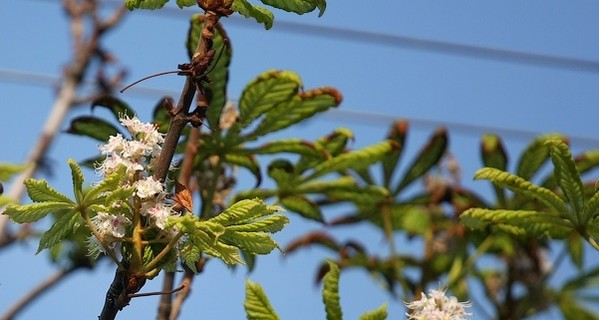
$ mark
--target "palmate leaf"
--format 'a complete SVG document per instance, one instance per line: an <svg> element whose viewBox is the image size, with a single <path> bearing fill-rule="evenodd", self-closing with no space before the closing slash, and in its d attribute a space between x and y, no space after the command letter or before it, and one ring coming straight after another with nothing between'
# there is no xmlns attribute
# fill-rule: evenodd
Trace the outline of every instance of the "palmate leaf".
<svg viewBox="0 0 599 320"><path fill-rule="evenodd" d="M50 248L57 244L69 235L73 233L84 223L83 219L78 211L73 211L66 213L62 214L53 224L50 229L45 232L44 233L41 238L39 244L36 254L42 251L43 249Z"/></svg>
<svg viewBox="0 0 599 320"><path fill-rule="evenodd" d="M78 164L72 159L68 159L68 163L70 167L71 171L73 186L73 192L78 203L79 202L83 199L82 198L83 187L84 177L82 171Z"/></svg>
<svg viewBox="0 0 599 320"><path fill-rule="evenodd" d="M245 140L252 140L270 133L281 130L328 109L340 105L342 98L340 92L333 88L329 87L322 87L322 88L305 91L297 94L289 99L277 104L266 112L262 120L257 126L254 131L245 136Z"/></svg>
<svg viewBox="0 0 599 320"><path fill-rule="evenodd" d="M88 190L84 196L84 202L89 203L94 203L98 198L102 198L103 194L109 192L115 191L121 187L126 177L126 166L122 165L112 173L104 178L101 182L94 186L89 190Z"/></svg>
<svg viewBox="0 0 599 320"><path fill-rule="evenodd" d="M135 112L123 101L111 95L105 94L97 98L92 101L92 111L97 107L103 107L109 110L113 115L117 121L124 116L131 118L135 116Z"/></svg>
<svg viewBox="0 0 599 320"><path fill-rule="evenodd" d="M390 189L391 182L394 174L397 168L397 165L402 154L403 149L408 130L408 122L404 120L399 120L401 121L396 121L392 124L391 129L387 137L388 140L392 140L397 142L398 148L390 153L383 159L382 164L383 176L384 180L383 185Z"/></svg>
<svg viewBox="0 0 599 320"><path fill-rule="evenodd" d="M319 17L323 15L326 8L326 0L261 0L263 3L285 11L301 14L309 13L317 8L319 9Z"/></svg>
<svg viewBox="0 0 599 320"><path fill-rule="evenodd" d="M67 210L71 210L75 208L75 203L65 202L46 201L48 202L43 202L21 205L10 205L6 208L4 213L10 217L15 223L31 223L43 218L49 214L55 212Z"/></svg>
<svg viewBox="0 0 599 320"><path fill-rule="evenodd" d="M244 303L244 306L248 320L278 320L280 319L276 312L272 306L261 286L259 284L255 283L248 279L246 282L246 295Z"/></svg>
<svg viewBox="0 0 599 320"><path fill-rule="evenodd" d="M557 195L550 190L536 185L516 175L493 168L482 168L475 173L475 179L479 180L483 179L488 180L501 187L507 188L532 200L536 200L540 201L549 208L560 215L564 217L572 218L569 209L564 201Z"/></svg>
<svg viewBox="0 0 599 320"><path fill-rule="evenodd" d="M329 270L326 274L323 279L323 287L322 291L323 301L325 306L326 316L327 320L342 320L342 312L340 304L339 287L339 281L340 271L338 266L333 262L329 260L328 262Z"/></svg>
<svg viewBox="0 0 599 320"><path fill-rule="evenodd" d="M240 117L239 121L242 127L246 126L263 114L273 108L278 104L288 100L298 92L302 85L301 79L296 73L288 71L282 71L270 70L263 73L247 85L243 91L239 101Z"/></svg>
<svg viewBox="0 0 599 320"><path fill-rule="evenodd" d="M431 168L438 163L444 154L448 144L448 138L446 129L440 128L435 132L426 145L422 148L417 156L409 166L404 176L393 191L393 194L396 195L411 183L422 176Z"/></svg>
<svg viewBox="0 0 599 320"><path fill-rule="evenodd" d="M203 85L205 95L208 99L208 108L206 114L206 118L210 127L217 130L221 129L219 123L221 114L227 100L226 89L228 81L228 74L232 53L231 41L220 23L217 23L214 32L213 43L212 47L216 50L215 57L208 68L211 71L207 74L208 80ZM199 38L204 24L204 14L194 14L191 18L186 44L189 58L191 59L197 48Z"/></svg>
<svg viewBox="0 0 599 320"><path fill-rule="evenodd" d="M45 180L41 180L30 178L24 182L27 189L28 195L32 201L37 202L53 202L60 203L73 204L73 202L70 198L51 187L48 184Z"/></svg>
<svg viewBox="0 0 599 320"><path fill-rule="evenodd" d="M541 167L549 158L549 151L545 144L546 141L551 138L566 139L560 135L543 135L534 139L526 148L522 153L517 163L516 174L524 179L529 180L536 174Z"/></svg>
<svg viewBox="0 0 599 320"><path fill-rule="evenodd" d="M549 148L549 152L554 166L554 175L558 184L568 199L575 216L579 218L582 214L582 208L584 204L584 190L579 172L567 145L562 140L553 138L547 140L545 144ZM576 221L581 226L585 225L583 221Z"/></svg>
<svg viewBox="0 0 599 320"><path fill-rule="evenodd" d="M247 18L253 18L259 23L263 23L266 30L271 28L273 24L274 20L274 15L269 10L265 8L260 6L254 5L245 0L234 0L231 9Z"/></svg>
<svg viewBox="0 0 599 320"><path fill-rule="evenodd" d="M81 116L76 118L71 121L70 126L65 132L78 135L87 136L101 142L105 142L108 141L109 137L119 134L120 132L115 126L108 122L102 119L94 117L86 116Z"/></svg>
<svg viewBox="0 0 599 320"><path fill-rule="evenodd" d="M209 221L225 226L239 225L246 224L258 218L276 213L278 211L282 211L282 208L275 206L271 206L264 204L260 199L244 199L233 204L220 214L210 219Z"/></svg>
<svg viewBox="0 0 599 320"><path fill-rule="evenodd" d="M124 5L127 9L131 10L136 9L150 9L150 10L162 8L169 0L124 0Z"/></svg>
<svg viewBox="0 0 599 320"><path fill-rule="evenodd" d="M552 214L529 210L515 210L493 209L474 208L464 211L460 216L461 221L467 226L473 229L482 229L488 226L492 225L496 226L505 231L520 236L532 237L547 236L554 238L563 238L569 236L573 231L573 227L570 222Z"/></svg>
<svg viewBox="0 0 599 320"><path fill-rule="evenodd" d="M368 146L361 149L348 152L325 161L314 167L313 172L304 179L306 181L331 173L351 169L357 169L367 167L379 161L387 154L397 147L396 143L390 140L386 140L373 145Z"/></svg>

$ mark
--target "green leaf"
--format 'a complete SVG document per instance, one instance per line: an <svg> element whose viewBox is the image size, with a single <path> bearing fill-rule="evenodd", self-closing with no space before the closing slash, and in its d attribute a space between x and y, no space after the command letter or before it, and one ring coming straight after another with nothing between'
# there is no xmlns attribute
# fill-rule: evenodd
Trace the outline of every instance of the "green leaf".
<svg viewBox="0 0 599 320"><path fill-rule="evenodd" d="M82 193L83 191L83 187L84 177L81 169L77 163L72 159L68 159L68 163L71 169L72 180L73 184L73 191L76 198L78 202L80 202Z"/></svg>
<svg viewBox="0 0 599 320"><path fill-rule="evenodd" d="M247 149L244 151L259 154L271 154L288 153L299 154L304 156L313 157L319 157L321 158L326 157L326 151L311 142L300 139L283 139L269 142L260 146L260 147L253 149Z"/></svg>
<svg viewBox="0 0 599 320"><path fill-rule="evenodd" d="M567 145L560 139L553 138L546 141L554 167L554 175L558 184L568 199L577 218L581 219L583 214L582 210L584 203L584 189L582 183L581 178L573 158ZM576 221L579 226L583 226L584 222L580 220Z"/></svg>
<svg viewBox="0 0 599 320"><path fill-rule="evenodd" d="M252 140L265 135L288 127L321 112L325 111L330 108L338 106L341 102L342 96L336 89L328 87L305 91L295 95L292 98L277 104L266 112L262 120L257 126L254 131L248 134L244 139Z"/></svg>
<svg viewBox="0 0 599 320"><path fill-rule="evenodd" d="M528 145L521 155L517 165L516 174L524 179L529 180L537 173L540 168L549 158L549 152L545 144L547 140L553 137L560 139L565 139L559 135L544 135L536 138Z"/></svg>
<svg viewBox="0 0 599 320"><path fill-rule="evenodd" d="M271 206L264 204L262 200L256 199L245 199L237 202L228 207L225 211L209 220L209 221L226 226L244 224L250 221L282 210L282 208L275 206Z"/></svg>
<svg viewBox="0 0 599 320"><path fill-rule="evenodd" d="M226 89L228 81L228 68L231 60L232 52L231 41L226 34L221 24L219 22L215 27L212 47L216 50L215 57L208 68L209 72L206 75L209 81L203 83L204 92L208 102L208 108L206 112L206 118L210 127L217 130L220 130L220 117L227 100ZM204 14L195 14L191 16L186 46L190 60L197 49L198 42L204 23ZM197 1L193 1L195 5Z"/></svg>
<svg viewBox="0 0 599 320"><path fill-rule="evenodd" d="M324 222L323 216L319 206L314 203L304 196L300 194L295 195L287 196L280 199L281 204L291 211L295 212L299 214L305 218L311 219L320 222Z"/></svg>
<svg viewBox="0 0 599 320"><path fill-rule="evenodd" d="M262 181L262 176L260 170L259 163L254 155L238 154L234 153L230 153L225 153L223 158L225 162L234 165L246 168L253 174L256 180L255 187L259 186Z"/></svg>
<svg viewBox="0 0 599 320"><path fill-rule="evenodd" d="M9 180L12 176L18 173L23 172L26 168L26 166L22 165L13 164L5 163L0 163L0 181L5 181Z"/></svg>
<svg viewBox="0 0 599 320"><path fill-rule="evenodd" d="M124 0L124 5L127 9L131 10L136 9L150 9L150 10L162 8L169 0Z"/></svg>
<svg viewBox="0 0 599 320"><path fill-rule="evenodd" d="M247 85L243 91L239 101L240 117L239 121L242 127L245 127L257 118L273 108L278 104L290 100L298 91L302 85L301 79L296 73L288 71L282 71L270 70L263 73Z"/></svg>
<svg viewBox="0 0 599 320"><path fill-rule="evenodd" d="M507 188L532 200L536 200L540 201L549 208L561 216L570 218L569 209L564 201L557 195L550 190L536 185L517 176L494 168L484 168L479 170L475 174L475 179L479 180L483 179L488 180L501 187Z"/></svg>
<svg viewBox="0 0 599 320"><path fill-rule="evenodd" d="M51 213L63 210L69 210L74 209L74 204L64 202L49 201L45 202L35 203L23 205L9 205L6 209L4 213L10 217L14 222L19 223L27 223L34 222L45 217L46 216Z"/></svg>
<svg viewBox="0 0 599 320"><path fill-rule="evenodd" d="M79 227L83 223L83 219L80 214L76 211L72 211L65 214L62 214L54 223L49 230L48 230L42 235L36 254L42 251L43 249L50 248L57 244L70 234L74 233Z"/></svg>
<svg viewBox="0 0 599 320"><path fill-rule="evenodd" d="M275 233L283 229L285 225L289 223L289 219L285 216L281 214L273 214L250 222L245 224L231 225L226 228L226 232L232 231L233 232L256 232Z"/></svg>
<svg viewBox="0 0 599 320"><path fill-rule="evenodd" d="M426 145L422 148L417 156L408 168L402 179L392 193L396 195L411 183L422 176L431 168L438 163L444 154L448 144L448 139L446 130L444 128L440 128L435 132Z"/></svg>
<svg viewBox="0 0 599 320"><path fill-rule="evenodd" d="M51 187L48 184L45 180L39 180L31 178L27 178L24 183L27 189L28 195L32 201L37 202L60 202L70 204L74 203L70 198Z"/></svg>
<svg viewBox="0 0 599 320"><path fill-rule="evenodd" d="M197 4L197 0L176 0L177 5L181 8L188 7L196 6Z"/></svg>
<svg viewBox="0 0 599 320"><path fill-rule="evenodd" d="M569 237L565 241L568 249L567 251L574 265L580 270L582 270L584 263L584 244L581 237L577 234L574 233Z"/></svg>
<svg viewBox="0 0 599 320"><path fill-rule="evenodd" d="M303 172L308 169L310 169L319 164L324 160L329 159L346 151L346 148L349 142L354 140L353 132L346 128L337 128L330 134L319 139L314 143L319 150L324 150L325 152L323 156L318 156L314 157L306 156L301 157L296 166L298 172Z"/></svg>
<svg viewBox="0 0 599 320"><path fill-rule="evenodd" d="M492 134L484 134L481 143L481 155L484 166L500 169L505 171L507 169L508 157L502 142L499 136ZM493 187L495 192L498 204L501 208L506 206L505 193L503 189L495 185Z"/></svg>
<svg viewBox="0 0 599 320"><path fill-rule="evenodd" d="M247 18L253 18L259 23L263 23L267 30L271 28L273 24L274 20L274 16L272 12L265 8L257 5L253 5L245 0L234 0L231 9Z"/></svg>
<svg viewBox="0 0 599 320"><path fill-rule="evenodd" d="M368 312L365 313L360 316L359 320L384 320L386 319L388 315L387 308L387 304L383 304L378 308L372 311Z"/></svg>
<svg viewBox="0 0 599 320"><path fill-rule="evenodd" d="M549 236L552 238L563 238L569 236L572 232L572 224L568 221L554 215L547 213L528 210L514 210L473 208L467 210L460 215L461 222L470 228L475 229L483 229L488 226L493 225L507 232L520 236L532 237Z"/></svg>
<svg viewBox="0 0 599 320"><path fill-rule="evenodd" d="M248 279L246 281L246 297L244 302L244 306L248 320L277 320L280 318L275 311L262 288L259 284L255 283Z"/></svg>
<svg viewBox="0 0 599 320"><path fill-rule="evenodd" d="M581 220L583 224L585 224L596 215L599 210L599 190L597 190L591 197L591 198L586 201L582 209Z"/></svg>
<svg viewBox="0 0 599 320"><path fill-rule="evenodd" d="M92 101L92 111L99 106L103 107L109 110L114 116L117 121L124 116L131 118L135 116L135 112L123 101L111 95L107 94L104 94Z"/></svg>
<svg viewBox="0 0 599 320"><path fill-rule="evenodd" d="M364 148L345 153L325 161L314 167L313 171L309 176L305 178L306 181L330 173L351 169L355 169L367 167L374 163L381 160L384 156L396 148L397 146L394 142L387 140Z"/></svg>
<svg viewBox="0 0 599 320"><path fill-rule="evenodd" d="M292 12L298 14L303 14L311 12L317 8L319 9L319 18L323 15L326 8L326 0L261 0L263 3L274 7L288 12Z"/></svg>
<svg viewBox="0 0 599 320"><path fill-rule="evenodd" d="M112 173L106 177L101 182L94 186L85 194L84 198L84 202L88 203L92 203L96 198L101 197L104 193L111 192L118 189L122 186L123 182L126 178L126 166L122 165Z"/></svg>
<svg viewBox="0 0 599 320"><path fill-rule="evenodd" d="M323 300L325 306L326 316L327 320L342 320L342 312L340 304L339 287L339 281L340 271L338 266L333 262L329 260L328 262L329 270L326 274L323 279L323 288L322 292Z"/></svg>
<svg viewBox="0 0 599 320"><path fill-rule="evenodd" d="M391 129L387 137L388 140L392 140L398 143L398 148L390 153L383 159L382 164L383 176L384 180L383 184L386 188L391 189L390 185L397 167L400 157L402 153L406 138L408 129L408 122L404 120L399 121L395 121L392 125Z"/></svg>
<svg viewBox="0 0 599 320"><path fill-rule="evenodd" d="M87 136L97 140L101 142L107 142L111 136L116 135L120 133L118 129L115 126L104 120L99 118L86 116L81 116L76 118L71 121L70 126L65 132L78 135Z"/></svg>
<svg viewBox="0 0 599 320"><path fill-rule="evenodd" d="M248 253L255 254L267 254L271 252L276 248L279 248L278 244L265 232L244 232L232 231L231 228L227 228L224 234L220 236L219 241L236 247Z"/></svg>

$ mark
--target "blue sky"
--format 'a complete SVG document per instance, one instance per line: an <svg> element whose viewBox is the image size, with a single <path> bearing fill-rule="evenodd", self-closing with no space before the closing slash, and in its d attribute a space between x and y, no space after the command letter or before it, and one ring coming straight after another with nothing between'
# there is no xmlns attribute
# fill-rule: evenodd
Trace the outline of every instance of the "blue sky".
<svg viewBox="0 0 599 320"><path fill-rule="evenodd" d="M463 183L484 193L489 190L487 184L470 182L474 171L480 167L478 144L482 133L493 131L503 135L513 162L521 148L537 133L560 132L571 136L574 151L599 147L599 71L524 63L406 46L396 37L402 37L599 62L599 3L590 0L573 3L565 1L412 1L329 1L327 10L320 19L315 13L300 16L278 11L273 29L268 31L252 21L237 16L223 21L233 45L234 53L230 74L229 94L235 99L248 81L267 69L289 69L301 74L306 89L328 85L342 90L345 99L340 108L290 131L285 135L312 139L328 133L337 127L349 127L356 135L355 148L367 145L383 138L392 119L413 119L408 144L408 152L414 154L438 125L448 126L450 134L450 148L462 166ZM0 162L22 162L36 138L55 97L56 86L18 81L4 71L12 71L58 76L70 57L71 45L60 1L21 0L0 2L0 72L0 95L3 109L0 125ZM129 14L124 24L107 36L105 45L127 69L129 82L159 71L173 70L187 59L184 44L191 9L180 10L173 4L163 11L136 11ZM248 277L263 286L282 319L317 319L325 317L320 295L312 280L318 262L328 255L319 249L310 249L284 258L276 253L259 260L257 270ZM115 267L103 262L95 272L78 272L39 300L22 318L92 318L98 315ZM214 260L196 281L191 299L186 304L181 319L240 319L245 317L242 306L244 280L248 275L241 269L230 271ZM45 255L33 256L38 244L25 242L2 251L0 268L0 311L53 271ZM390 318L403 318L403 307L382 291L363 271L347 271L341 276L342 304L347 319L354 319L364 311L374 309L384 302L389 304ZM60 134L48 156L55 172L50 182L66 192L70 189L66 158L85 159L96 151L95 141ZM366 242L374 253L386 254L381 235L368 225L355 229L342 228L335 233L341 239L354 238ZM149 120L149 113L162 94L132 90L120 96L137 109L143 120ZM153 317L156 309L156 297L137 299L119 315L123 320ZM276 237L283 245L306 230L320 230L319 225L304 222L291 214L292 225ZM176 97L183 83L182 77L167 76L147 81L140 86L166 90ZM292 33L288 23L295 23L371 33L339 38L331 33L304 28ZM144 291L160 290L161 281L157 279L145 286ZM71 112L70 117L90 112L86 106ZM371 34L396 36L381 42Z"/></svg>

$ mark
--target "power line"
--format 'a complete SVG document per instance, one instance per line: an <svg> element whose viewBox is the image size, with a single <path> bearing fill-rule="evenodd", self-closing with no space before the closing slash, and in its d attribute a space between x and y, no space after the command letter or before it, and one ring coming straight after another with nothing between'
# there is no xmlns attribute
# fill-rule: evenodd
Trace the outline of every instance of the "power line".
<svg viewBox="0 0 599 320"><path fill-rule="evenodd" d="M599 61L528 52L480 46L444 41L366 31L352 29L276 20L271 31L297 34L330 39L337 39L345 41L366 43L379 46L387 46L459 56L541 67L599 74ZM258 29L262 29L261 25L238 15L233 15L226 20L228 24ZM180 18L189 16L188 11L170 7L166 7L151 14L155 14ZM118 1L106 1L105 3L115 7L122 3Z"/></svg>
<svg viewBox="0 0 599 320"><path fill-rule="evenodd" d="M501 127L496 127L462 123L458 122L442 121L420 118L402 118L408 121L412 125L418 127L446 127L452 131L470 135L481 134L487 132L492 132L498 134L503 137L511 137L519 139L529 139L542 133L530 130L525 130ZM340 109L333 109L328 112L321 115L320 117L329 121L345 123L353 123L378 127L391 125L391 122L398 119L392 115L379 113L358 111L358 109L346 108ZM0 69L0 81L7 82L18 83L30 86L50 87L56 85L60 82L61 76L6 69ZM157 97L168 96L178 96L181 92L150 87L140 86L136 86L126 91L131 95L146 98L156 99ZM568 135L568 138L577 145L597 147L599 144L599 139L581 136ZM93 81L87 81L85 85L93 85Z"/></svg>

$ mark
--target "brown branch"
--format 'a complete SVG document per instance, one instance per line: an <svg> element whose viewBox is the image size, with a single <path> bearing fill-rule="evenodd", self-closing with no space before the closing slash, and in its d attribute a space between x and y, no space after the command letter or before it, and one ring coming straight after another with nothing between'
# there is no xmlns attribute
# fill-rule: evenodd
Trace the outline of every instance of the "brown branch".
<svg viewBox="0 0 599 320"><path fill-rule="evenodd" d="M171 113L172 117L162 150L159 156L154 174L155 179L161 181L165 180L183 129L193 116L190 112L190 108L197 89L201 89L201 79L212 61L214 54L212 47L215 27L221 15L215 12L224 12L224 10L206 10L205 15L205 21L196 52L193 56L190 64L181 66L182 72L188 74L177 107ZM113 320L119 311L130 302L131 289L138 290L142 287L125 285L134 280L139 280L137 276L132 273L136 270L125 270L117 269L114 279L107 293L105 302L99 320ZM230 7L231 2L223 1L221 7Z"/></svg>
<svg viewBox="0 0 599 320"><path fill-rule="evenodd" d="M0 319L11 319L15 318L18 314L20 312L33 302L34 300L38 298L49 289L51 288L73 272L79 268L77 267L70 267L68 268L64 268L55 273L44 280L40 283L34 288L23 296L0 317Z"/></svg>

